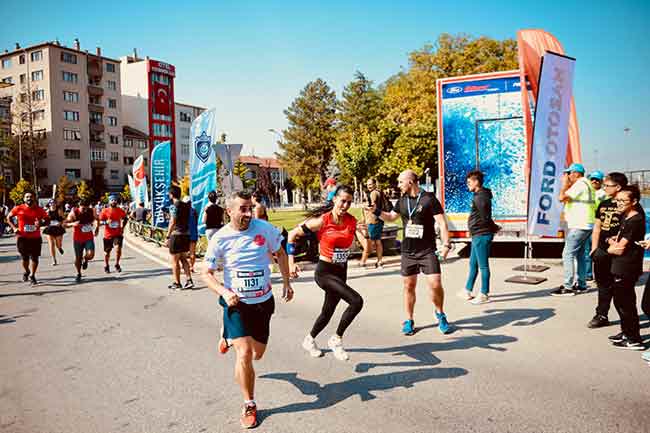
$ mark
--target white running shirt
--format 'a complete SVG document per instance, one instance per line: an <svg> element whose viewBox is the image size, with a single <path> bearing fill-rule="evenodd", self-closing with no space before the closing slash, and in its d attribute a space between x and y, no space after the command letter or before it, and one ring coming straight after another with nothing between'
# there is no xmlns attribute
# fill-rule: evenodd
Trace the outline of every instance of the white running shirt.
<svg viewBox="0 0 650 433"><path fill-rule="evenodd" d="M208 244L205 260L209 269L216 270L220 264L224 269L224 286L233 291L240 297L240 301L247 304L255 304L263 302L272 297L270 278L271 253L275 253L281 248L282 234L278 229L266 221L258 219L252 219L249 228L245 231L234 230L229 223L215 233Z"/></svg>

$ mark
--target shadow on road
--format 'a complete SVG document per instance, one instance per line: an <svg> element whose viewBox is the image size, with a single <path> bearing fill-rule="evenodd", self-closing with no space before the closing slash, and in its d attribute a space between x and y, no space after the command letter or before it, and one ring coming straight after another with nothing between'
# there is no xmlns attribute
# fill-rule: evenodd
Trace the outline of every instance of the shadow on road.
<svg viewBox="0 0 650 433"><path fill-rule="evenodd" d="M262 379L271 379L285 381L291 383L304 395L316 396L316 400L311 402L292 403L284 406L260 411L258 415L261 421L275 414L301 412L329 408L351 397L358 395L362 401L368 401L377 398L372 392L379 391L387 391L398 387L411 388L417 383L424 382L434 379L452 379L468 374L468 371L462 368L425 368L413 370L358 377L345 381L322 385L316 382L298 378L298 373L274 373L261 376Z"/></svg>
<svg viewBox="0 0 650 433"><path fill-rule="evenodd" d="M40 296L61 293L72 291L68 289L58 289L60 290L42 291L21 292L11 293L1 293L0 298L6 297L29 296Z"/></svg>
<svg viewBox="0 0 650 433"><path fill-rule="evenodd" d="M491 303L506 302L516 301L526 299L539 298L546 297L550 297L550 292L556 287L545 287L545 288L533 291L527 291L511 293L490 294Z"/></svg>
<svg viewBox="0 0 650 433"><path fill-rule="evenodd" d="M408 361L385 363L360 363L356 365L355 371L359 373L364 373L373 368L380 367L420 367L438 365L441 361L434 353L457 350L466 350L475 348L479 348L506 352L507 348L497 346L517 341L517 338L505 335L486 335L480 334L475 336L461 337L456 339L438 343L431 342L425 343L418 343L409 345L381 348L348 349L348 352L390 354L393 356L406 356L416 361Z"/></svg>
<svg viewBox="0 0 650 433"><path fill-rule="evenodd" d="M532 326L547 320L555 315L555 309L551 308L531 309L514 309L493 309L483 310L483 315L452 321L452 331L461 330L468 330L487 331L497 329L510 324L514 326ZM415 328L416 333L428 329L438 327L437 323Z"/></svg>

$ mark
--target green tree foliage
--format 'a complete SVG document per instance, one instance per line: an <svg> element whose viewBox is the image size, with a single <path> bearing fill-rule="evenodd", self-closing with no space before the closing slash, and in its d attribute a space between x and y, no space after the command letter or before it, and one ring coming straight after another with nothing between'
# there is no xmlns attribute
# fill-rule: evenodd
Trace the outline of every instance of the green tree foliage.
<svg viewBox="0 0 650 433"><path fill-rule="evenodd" d="M383 103L381 93L372 87L372 82L365 77L361 72L357 72L353 80L344 88L342 99L338 105L338 125L336 143L336 159L341 172L341 181L351 184L354 177L360 180L375 175L383 151L384 141L379 129L383 115Z"/></svg>
<svg viewBox="0 0 650 433"><path fill-rule="evenodd" d="M124 185L122 192L120 192L120 197L122 201L123 202L127 202L131 201L131 193L130 188L128 183Z"/></svg>
<svg viewBox="0 0 650 433"><path fill-rule="evenodd" d="M9 192L10 199L17 205L22 204L24 195L28 191L33 191L33 185L29 182L24 179L20 179L13 189Z"/></svg>
<svg viewBox="0 0 650 433"><path fill-rule="evenodd" d="M185 196L189 195L190 189L190 178L189 174L186 174L181 180L179 185L181 189L181 197L185 197Z"/></svg>
<svg viewBox="0 0 650 433"><path fill-rule="evenodd" d="M324 184L328 165L334 153L336 136L335 126L336 116L336 94L331 88L320 78L307 84L300 94L284 112L287 117L289 125L283 133L284 140L280 144L279 158L305 196L307 189L315 183Z"/></svg>
<svg viewBox="0 0 650 433"><path fill-rule="evenodd" d="M431 168L432 173L437 173L437 127L436 80L442 78L514 69L518 68L516 41L511 39L500 41L485 37L473 38L467 35L456 35L442 34L434 45L426 45L421 49L410 53L408 70L401 72L386 82L384 101L386 111L380 130L386 142L386 155L378 171L386 177L393 178L404 169L412 168L421 174L426 166Z"/></svg>
<svg viewBox="0 0 650 433"><path fill-rule="evenodd" d="M247 175L250 171L246 165L239 160L237 160L234 164L233 170L233 174L241 179L243 186L244 190L249 190L255 187L256 180L252 178L248 178Z"/></svg>
<svg viewBox="0 0 650 433"><path fill-rule="evenodd" d="M77 185L77 195L79 199L91 199L93 196L93 192L85 180L81 180Z"/></svg>
<svg viewBox="0 0 650 433"><path fill-rule="evenodd" d="M66 176L61 176L57 183L56 196L56 200L58 204L64 203L68 195L71 191L75 184Z"/></svg>

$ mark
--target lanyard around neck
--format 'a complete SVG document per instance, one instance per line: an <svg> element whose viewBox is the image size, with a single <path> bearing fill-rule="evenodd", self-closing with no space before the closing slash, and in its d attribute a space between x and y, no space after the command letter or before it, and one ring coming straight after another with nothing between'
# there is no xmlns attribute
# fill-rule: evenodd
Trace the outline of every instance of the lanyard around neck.
<svg viewBox="0 0 650 433"><path fill-rule="evenodd" d="M419 193L413 209L414 210L411 210L410 201L410 196L407 195L407 205L409 220L413 217L412 216L416 210L422 194L422 191L419 192Z"/></svg>

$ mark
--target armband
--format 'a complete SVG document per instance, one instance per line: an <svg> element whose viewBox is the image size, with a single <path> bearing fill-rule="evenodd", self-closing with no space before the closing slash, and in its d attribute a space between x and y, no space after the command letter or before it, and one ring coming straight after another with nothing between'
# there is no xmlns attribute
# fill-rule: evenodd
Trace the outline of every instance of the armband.
<svg viewBox="0 0 650 433"><path fill-rule="evenodd" d="M306 225L307 224L303 224L300 226L303 231L303 232L305 235L309 235L313 233Z"/></svg>
<svg viewBox="0 0 650 433"><path fill-rule="evenodd" d="M286 250L288 255L295 255L295 243L287 243L287 245Z"/></svg>

